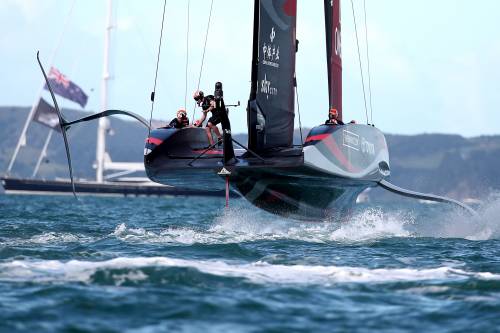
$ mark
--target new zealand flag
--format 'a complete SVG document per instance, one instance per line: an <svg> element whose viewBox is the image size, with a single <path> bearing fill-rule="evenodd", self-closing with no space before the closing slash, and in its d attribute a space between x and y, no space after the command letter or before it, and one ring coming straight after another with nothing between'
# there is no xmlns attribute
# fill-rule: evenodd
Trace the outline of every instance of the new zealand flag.
<svg viewBox="0 0 500 333"><path fill-rule="evenodd" d="M83 108L87 104L88 97L81 88L71 81L54 67L51 67L48 77L49 82L52 88L54 93L79 104ZM47 85L45 85L45 89L49 90L48 89Z"/></svg>

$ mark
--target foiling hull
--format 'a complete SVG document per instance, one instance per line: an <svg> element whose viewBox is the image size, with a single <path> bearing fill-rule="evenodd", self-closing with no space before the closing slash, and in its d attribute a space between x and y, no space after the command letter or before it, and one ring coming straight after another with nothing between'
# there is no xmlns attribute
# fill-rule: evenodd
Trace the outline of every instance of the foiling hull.
<svg viewBox="0 0 500 333"><path fill-rule="evenodd" d="M352 124L341 126L328 126L324 125L313 128L306 139L303 147L284 149L277 151L259 153L264 161L243 150L236 150L237 163L224 167L232 173L228 175L231 186L255 206L275 214L300 219L313 220L346 216L355 203L358 195L366 188L376 186L378 181L389 175L389 166L387 145L383 134L372 126ZM222 190L225 186L223 176L217 175L224 166L222 162L222 150L216 149L210 150L200 157L208 143L204 130L189 128L180 130L170 129L160 129L152 131L145 150L145 167L149 178L158 183L187 186L200 189Z"/></svg>

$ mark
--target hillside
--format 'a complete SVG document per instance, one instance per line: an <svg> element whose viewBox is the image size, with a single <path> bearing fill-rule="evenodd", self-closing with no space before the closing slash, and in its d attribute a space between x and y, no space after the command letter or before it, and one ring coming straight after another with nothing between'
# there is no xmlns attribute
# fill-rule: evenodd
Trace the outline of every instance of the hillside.
<svg viewBox="0 0 500 333"><path fill-rule="evenodd" d="M472 138L466 138L456 135L430 134L411 136L387 135L391 161L391 181L400 186L418 191L435 193L459 199L470 198L483 198L493 191L500 191L500 136L484 136ZM108 150L113 160L120 161L142 161L143 155L144 139L147 133L143 127L134 122L117 118L111 118L111 127L114 134L108 137ZM94 178L94 171L92 165L95 159L96 131L97 122L93 122L72 127L68 134L76 177L85 178ZM29 109L25 107L0 107L0 123L2 127L0 134L0 173L5 172ZM22 149L14 167L13 175L27 177L31 175L43 143L48 132L48 128L33 122L28 132L27 146ZM43 163L38 176L42 178L67 177L67 172L63 142L60 135L54 135L48 150L47 163ZM70 120L84 113L72 110L63 110ZM234 135L241 143L246 143L246 134ZM385 198L387 194L376 190L373 194ZM296 143L301 141L297 130Z"/></svg>

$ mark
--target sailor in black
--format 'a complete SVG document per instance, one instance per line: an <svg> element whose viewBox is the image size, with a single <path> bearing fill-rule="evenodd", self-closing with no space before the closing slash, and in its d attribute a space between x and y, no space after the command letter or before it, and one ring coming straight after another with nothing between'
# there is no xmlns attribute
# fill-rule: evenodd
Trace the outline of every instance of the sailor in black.
<svg viewBox="0 0 500 333"><path fill-rule="evenodd" d="M335 108L331 108L329 112L329 118L325 123L325 125L344 125L343 121L339 119L338 118L338 112Z"/></svg>
<svg viewBox="0 0 500 333"><path fill-rule="evenodd" d="M221 114L219 114L223 111L216 107L215 96L211 95L204 96L204 92L197 90L193 95L194 100L196 101L197 105L202 107L202 117L195 122L195 126L201 127L207 116L208 111L212 113L212 116L208 120L206 128L205 128L210 145L214 145L214 141L211 132L212 129L217 137L219 142L221 135L219 130L217 124L221 123Z"/></svg>
<svg viewBox="0 0 500 333"><path fill-rule="evenodd" d="M177 113L176 118L172 119L173 120L169 123L168 127L172 128L176 128L178 129L186 127L190 126L189 125L189 121L187 117L186 111L183 109L181 109L177 111Z"/></svg>

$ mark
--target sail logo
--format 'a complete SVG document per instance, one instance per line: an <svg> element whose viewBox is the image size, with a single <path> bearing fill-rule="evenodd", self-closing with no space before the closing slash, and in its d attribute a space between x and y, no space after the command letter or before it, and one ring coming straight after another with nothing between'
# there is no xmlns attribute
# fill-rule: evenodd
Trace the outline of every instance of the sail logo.
<svg viewBox="0 0 500 333"><path fill-rule="evenodd" d="M278 93L278 89L275 87L273 87L271 82L267 80L267 74L265 74L265 76L263 80L261 80L261 87L260 92L264 94L266 94L266 98L269 99L269 95L274 96L276 96Z"/></svg>
<svg viewBox="0 0 500 333"><path fill-rule="evenodd" d="M341 43L341 34L339 28L340 27L336 27L335 32L335 38L334 42L335 54L339 57L341 58L342 56Z"/></svg>
<svg viewBox="0 0 500 333"><path fill-rule="evenodd" d="M273 26L271 32L269 36L270 43L264 43L262 47L262 51L263 59L262 63L265 65L271 66L272 67L279 68L280 53L280 49L279 45L274 45L274 40L276 36L275 28Z"/></svg>

